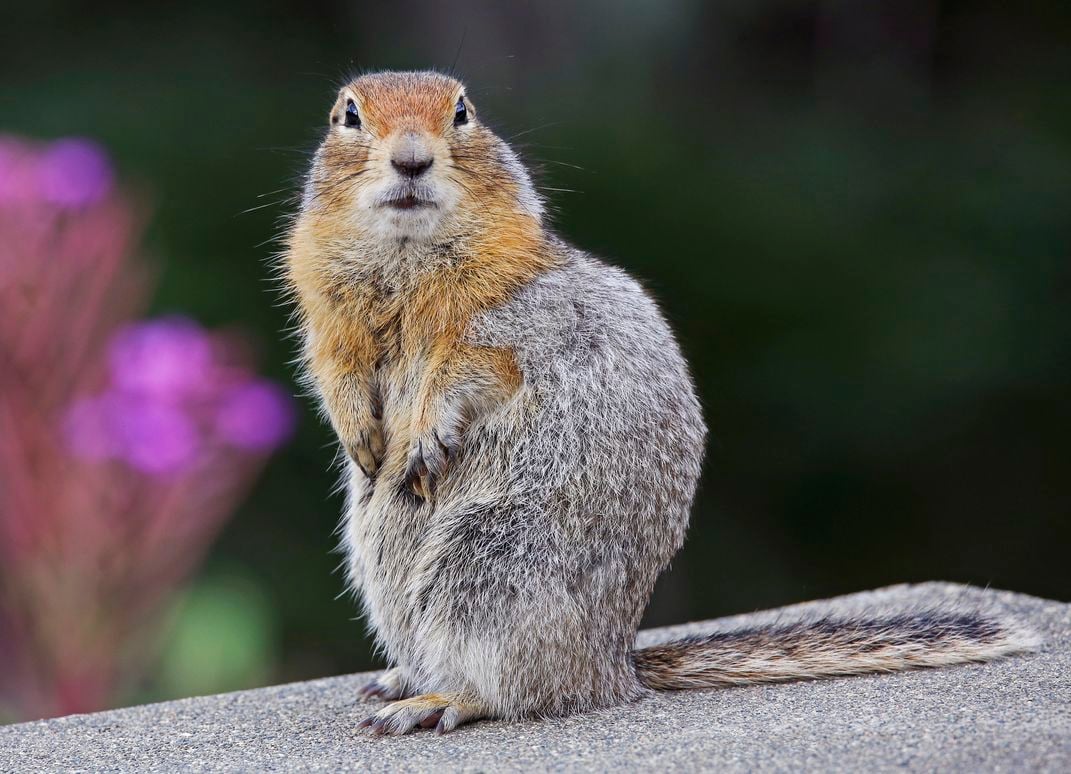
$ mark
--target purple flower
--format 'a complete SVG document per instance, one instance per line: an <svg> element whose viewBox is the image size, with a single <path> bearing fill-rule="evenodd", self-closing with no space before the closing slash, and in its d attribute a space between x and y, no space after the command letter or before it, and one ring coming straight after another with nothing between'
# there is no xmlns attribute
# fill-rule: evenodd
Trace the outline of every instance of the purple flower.
<svg viewBox="0 0 1071 774"><path fill-rule="evenodd" d="M293 403L287 393L275 383L264 380L255 380L235 387L222 396L216 415L216 430L227 443L242 448L259 451L268 451L279 446L292 434L296 419Z"/></svg>
<svg viewBox="0 0 1071 774"><path fill-rule="evenodd" d="M64 433L68 447L76 456L90 460L121 459L132 467L147 473L162 474L187 469L196 459L201 449L201 439L194 423L181 408L148 397L108 392L103 395L76 400L67 411L64 422Z"/></svg>
<svg viewBox="0 0 1071 774"><path fill-rule="evenodd" d="M68 448L77 456L90 460L117 459L145 473L162 474L185 470L224 445L256 453L267 452L277 447L291 435L296 419L293 405L285 390L270 381L254 379L243 367L229 363L224 340L218 340L188 318L170 317L128 325L115 335L109 345L110 385L102 395L76 400L66 412L63 429Z"/></svg>
<svg viewBox="0 0 1071 774"><path fill-rule="evenodd" d="M180 408L149 399L136 398L125 401L121 407L116 406L111 419L113 426L122 440L121 456L131 466L146 473L161 474L180 471L189 467L196 459L201 447L199 433L191 420Z"/></svg>
<svg viewBox="0 0 1071 774"><path fill-rule="evenodd" d="M109 356L113 382L119 389L167 400L179 400L214 393L218 379L211 338L201 327L191 320L180 317L169 317L128 326L117 333L112 340Z"/></svg>
<svg viewBox="0 0 1071 774"><path fill-rule="evenodd" d="M38 161L37 176L38 190L42 199L62 207L83 207L100 201L109 191L112 185L112 171L106 152L94 141L78 138L70 138L53 143L42 155Z"/></svg>

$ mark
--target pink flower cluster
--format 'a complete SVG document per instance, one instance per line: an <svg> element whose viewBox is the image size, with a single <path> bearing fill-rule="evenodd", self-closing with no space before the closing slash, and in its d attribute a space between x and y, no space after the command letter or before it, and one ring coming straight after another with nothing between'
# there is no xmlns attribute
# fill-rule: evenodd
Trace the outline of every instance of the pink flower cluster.
<svg viewBox="0 0 1071 774"><path fill-rule="evenodd" d="M42 145L0 136L0 719L40 717L108 707L151 665L159 619L178 588L186 580L260 472L270 452L287 440L296 421L293 406L283 387L255 376L240 334L208 331L184 316L139 320L150 294L149 271L135 253L141 218L119 186L106 153L90 141L75 138Z"/></svg>
<svg viewBox="0 0 1071 774"><path fill-rule="evenodd" d="M206 451L223 445L256 453L272 450L290 435L294 421L293 404L277 384L254 377L247 369L228 360L227 340L210 334L188 318L173 317L128 325L117 332L109 344L109 383L102 393L77 398L69 407L64 419L64 432L69 449L79 457L91 460L120 460L145 474L160 475L182 473L196 466Z"/></svg>

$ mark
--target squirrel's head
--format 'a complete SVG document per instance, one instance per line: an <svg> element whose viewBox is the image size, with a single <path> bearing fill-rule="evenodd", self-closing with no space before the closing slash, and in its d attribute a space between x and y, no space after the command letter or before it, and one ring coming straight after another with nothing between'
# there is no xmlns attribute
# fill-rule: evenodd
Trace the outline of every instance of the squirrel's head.
<svg viewBox="0 0 1071 774"><path fill-rule="evenodd" d="M341 220L364 235L397 240L434 240L486 221L489 212L541 219L542 205L528 176L512 150L477 119L475 108L459 80L433 72L387 72L360 76L341 89L328 117L329 129L317 153L307 182L303 210L328 215L336 224Z"/></svg>

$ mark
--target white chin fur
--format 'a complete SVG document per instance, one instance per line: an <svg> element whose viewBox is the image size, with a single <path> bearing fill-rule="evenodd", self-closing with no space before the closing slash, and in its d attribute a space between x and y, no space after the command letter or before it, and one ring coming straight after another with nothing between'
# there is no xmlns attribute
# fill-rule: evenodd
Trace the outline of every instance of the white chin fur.
<svg viewBox="0 0 1071 774"><path fill-rule="evenodd" d="M358 208L357 217L364 227L385 240L426 240L432 238L445 217L456 207L460 195L452 186L430 180L410 190L401 189L392 179L389 185L380 187L369 186L360 192L357 201ZM390 199L407 192L414 193L422 198L434 202L434 206L420 206L408 209L398 209L385 204Z"/></svg>
<svg viewBox="0 0 1071 774"><path fill-rule="evenodd" d="M371 214L374 229L382 236L389 239L426 239L432 236L441 219L441 211L436 207L423 207L406 210L393 209L388 207L381 207Z"/></svg>

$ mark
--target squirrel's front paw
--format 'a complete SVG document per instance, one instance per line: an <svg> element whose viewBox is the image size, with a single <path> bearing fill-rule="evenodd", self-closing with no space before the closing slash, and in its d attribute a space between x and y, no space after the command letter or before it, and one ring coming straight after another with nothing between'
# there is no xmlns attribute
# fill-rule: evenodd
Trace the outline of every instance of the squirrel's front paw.
<svg viewBox="0 0 1071 774"><path fill-rule="evenodd" d="M458 438L456 434L432 430L416 437L411 446L404 481L406 486L415 494L425 500L431 500L439 482L447 470L451 461L456 454L458 446Z"/></svg>
<svg viewBox="0 0 1071 774"><path fill-rule="evenodd" d="M346 434L343 438L343 444L346 452L368 478L374 478L380 467L385 451L385 441L382 423L374 419L372 423Z"/></svg>

